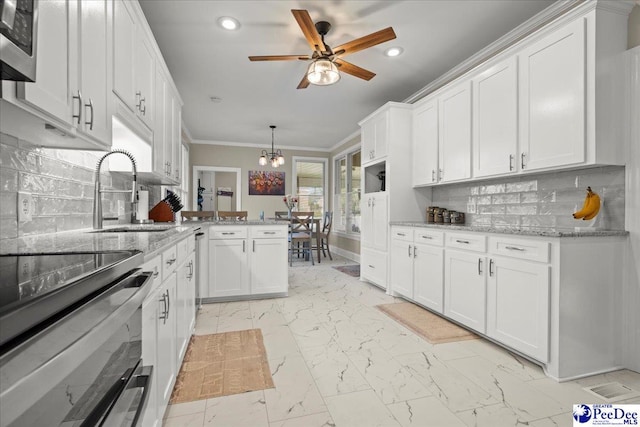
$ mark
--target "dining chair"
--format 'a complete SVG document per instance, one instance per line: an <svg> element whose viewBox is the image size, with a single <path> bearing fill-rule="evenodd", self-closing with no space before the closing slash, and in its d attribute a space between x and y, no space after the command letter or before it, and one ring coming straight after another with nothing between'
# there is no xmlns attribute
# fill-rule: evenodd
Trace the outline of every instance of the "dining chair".
<svg viewBox="0 0 640 427"><path fill-rule="evenodd" d="M277 220L280 219L288 219L288 211L276 211L275 210L274 215Z"/></svg>
<svg viewBox="0 0 640 427"><path fill-rule="evenodd" d="M231 220L246 221L247 219L247 211L217 211L218 219L221 220Z"/></svg>
<svg viewBox="0 0 640 427"><path fill-rule="evenodd" d="M313 243L312 242L313 236L314 212L291 212L291 218L289 240L289 260L290 266L292 266L293 256L293 252L296 251L298 255L302 252L305 259L309 258L314 266L314 258L312 252Z"/></svg>
<svg viewBox="0 0 640 427"><path fill-rule="evenodd" d="M316 236L314 232L314 241L319 243L319 248L314 248L322 251L324 257L326 258L328 252L330 260L332 260L332 256L329 249L329 236L332 226L333 212L328 211L324 213L323 220L322 230L317 230L318 235ZM318 260L320 263L319 251L318 253Z"/></svg>
<svg viewBox="0 0 640 427"><path fill-rule="evenodd" d="M215 211L179 211L183 221L195 220L199 219L206 220L212 220L215 216Z"/></svg>

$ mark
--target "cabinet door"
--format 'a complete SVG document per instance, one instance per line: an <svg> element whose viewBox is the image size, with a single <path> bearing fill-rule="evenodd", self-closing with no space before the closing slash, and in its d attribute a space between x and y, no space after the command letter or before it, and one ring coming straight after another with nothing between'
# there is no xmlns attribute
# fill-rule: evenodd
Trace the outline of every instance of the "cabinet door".
<svg viewBox="0 0 640 427"><path fill-rule="evenodd" d="M70 69L70 64L75 64L77 53L72 42L72 33L71 29L75 30L77 7L77 0L53 0L39 2L38 13L38 46L35 83L18 83L17 88L17 97L28 104L68 124L72 124L71 105L74 101L74 114L78 114L80 107L78 97L74 100L71 96L77 96L70 84L78 79L75 70Z"/></svg>
<svg viewBox="0 0 640 427"><path fill-rule="evenodd" d="M361 278L369 281L385 289L387 288L387 253L364 248L361 251Z"/></svg>
<svg viewBox="0 0 640 427"><path fill-rule="evenodd" d="M154 375L157 375L157 354L158 324L158 303L160 293L160 289L156 289L146 297L145 301L142 306L142 353L143 365L148 366L153 366L154 370ZM148 391L149 395L145 412L143 415L142 427L153 427L158 425L157 390L156 384L152 383L152 387Z"/></svg>
<svg viewBox="0 0 640 427"><path fill-rule="evenodd" d="M388 128L388 112L385 111L377 116L373 117L361 126L362 149L363 157L362 164L379 159L387 154L387 148L388 138L387 134Z"/></svg>
<svg viewBox="0 0 640 427"><path fill-rule="evenodd" d="M186 348L188 342L187 329L187 310L188 284L190 268L187 259L182 264L177 267L176 272L177 277L176 290L176 296L174 305L176 311L175 315L176 319L176 345L175 349L177 362L181 360Z"/></svg>
<svg viewBox="0 0 640 427"><path fill-rule="evenodd" d="M165 150L166 132L165 118L166 112L165 106L167 86L167 82L161 67L157 66L155 70L154 111L153 154L153 165L154 171L162 176L166 175L167 171L167 162Z"/></svg>
<svg viewBox="0 0 640 427"><path fill-rule="evenodd" d="M135 19L132 11L128 5L126 0L114 0L113 29L113 58L114 62L113 71L113 91L132 111L136 111L134 68L134 58L136 51L136 32Z"/></svg>
<svg viewBox="0 0 640 427"><path fill-rule="evenodd" d="M108 1L80 1L79 6L79 16L80 74L80 84L82 96L82 117L80 127L81 131L107 145L111 146L111 112L110 108L111 92L108 77L107 49Z"/></svg>
<svg viewBox="0 0 640 427"><path fill-rule="evenodd" d="M185 324L187 329L187 341L188 341L195 326L196 310L196 285L197 287L196 279L197 273L196 275L197 262L195 252L193 252L188 256L187 262L190 267L187 277L186 306L186 320Z"/></svg>
<svg viewBox="0 0 640 427"><path fill-rule="evenodd" d="M158 402L159 414L163 414L172 392L173 386L173 381L177 373L176 344L176 292L177 276L174 271L168 277L160 288L160 294L157 300L158 304L157 338L157 364L155 377L157 381Z"/></svg>
<svg viewBox="0 0 640 427"><path fill-rule="evenodd" d="M209 273L209 295L212 297L233 296L246 295L250 294L248 273L247 240L243 239L230 239L228 240L209 240L209 247L210 262Z"/></svg>
<svg viewBox="0 0 640 427"><path fill-rule="evenodd" d="M391 240L390 251L390 281L389 286L391 290L411 299L414 299L413 272L413 247L412 242L395 238Z"/></svg>
<svg viewBox="0 0 640 427"><path fill-rule="evenodd" d="M153 102L155 69L155 59L153 51L142 31L138 28L136 44L135 69L135 86L136 112L145 124L153 129L153 110L154 106Z"/></svg>
<svg viewBox="0 0 640 427"><path fill-rule="evenodd" d="M251 294L262 294L287 292L288 288L288 263L287 265L288 243L285 237L280 239L251 239L250 270L250 278Z"/></svg>
<svg viewBox="0 0 640 427"><path fill-rule="evenodd" d="M514 56L505 61L493 66L472 80L473 90L473 177L479 177L509 173L517 170L517 141L518 135L517 118L517 58Z"/></svg>
<svg viewBox="0 0 640 427"><path fill-rule="evenodd" d="M436 99L421 105L414 110L413 115L413 185L418 186L437 182L438 164L438 104Z"/></svg>
<svg viewBox="0 0 640 427"><path fill-rule="evenodd" d="M378 159L387 155L388 140L389 112L387 111L379 117L375 119L374 123L375 127L375 145L374 158Z"/></svg>
<svg viewBox="0 0 640 427"><path fill-rule="evenodd" d="M363 164L368 162L374 159L375 151L375 124L373 121L369 121L361 126L362 162Z"/></svg>
<svg viewBox="0 0 640 427"><path fill-rule="evenodd" d="M361 200L361 245L365 247L373 247L373 215L372 204L373 196L370 194L364 194Z"/></svg>
<svg viewBox="0 0 640 427"><path fill-rule="evenodd" d="M414 289L414 300L419 303L438 312L443 313L444 278L443 277L444 261L443 248L416 243L414 245L414 263L413 267Z"/></svg>
<svg viewBox="0 0 640 427"><path fill-rule="evenodd" d="M173 167L174 143L175 145L174 136L174 115L175 111L174 106L175 101L167 84L165 91L165 101L164 108L165 106L164 122L165 130L164 151L164 155L166 163L166 174L169 179L172 179L173 173L172 174Z"/></svg>
<svg viewBox="0 0 640 427"><path fill-rule="evenodd" d="M373 248L383 251L387 251L388 219L387 201L388 199L386 193L380 192L372 195L372 220Z"/></svg>
<svg viewBox="0 0 640 427"><path fill-rule="evenodd" d="M487 298L487 335L539 361L548 362L549 300L550 274L549 265L518 260L497 257L490 259Z"/></svg>
<svg viewBox="0 0 640 427"><path fill-rule="evenodd" d="M181 182L182 149L181 126L181 107L178 99L174 97L173 108L173 124L172 128L173 132L172 159L172 177L177 183Z"/></svg>
<svg viewBox="0 0 640 427"><path fill-rule="evenodd" d="M486 258L480 254L451 250L445 250L445 297L444 314L461 323L481 333L485 333L485 312L486 308L485 281L485 270Z"/></svg>
<svg viewBox="0 0 640 427"><path fill-rule="evenodd" d="M585 53L585 35L586 27L582 19L565 26L526 48L519 54L520 70L520 104L521 118L520 122L522 153L521 164L526 169L537 169L563 165L581 163L585 161L585 80L586 76Z"/></svg>
<svg viewBox="0 0 640 427"><path fill-rule="evenodd" d="M439 152L440 180L447 182L470 178L471 174L471 97L470 82L464 82L443 93L439 98L439 113L440 135Z"/></svg>

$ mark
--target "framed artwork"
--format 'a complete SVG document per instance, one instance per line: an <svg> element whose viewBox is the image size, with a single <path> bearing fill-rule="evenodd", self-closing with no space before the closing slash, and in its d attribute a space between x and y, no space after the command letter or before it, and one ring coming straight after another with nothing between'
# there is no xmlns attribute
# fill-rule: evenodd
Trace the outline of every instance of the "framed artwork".
<svg viewBox="0 0 640 427"><path fill-rule="evenodd" d="M281 196L285 195L285 172L263 171L249 171L248 181L249 191L249 195L274 195Z"/></svg>

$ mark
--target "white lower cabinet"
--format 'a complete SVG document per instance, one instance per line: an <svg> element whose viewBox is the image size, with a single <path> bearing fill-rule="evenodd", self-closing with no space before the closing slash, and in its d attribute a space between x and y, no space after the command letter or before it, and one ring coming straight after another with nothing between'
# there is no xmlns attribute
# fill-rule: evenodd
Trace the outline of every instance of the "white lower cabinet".
<svg viewBox="0 0 640 427"><path fill-rule="evenodd" d="M485 273L486 257L480 253L446 249L445 254L445 264L444 283L445 295L444 314L453 319L481 333L485 333L486 305L485 301L486 291L486 278Z"/></svg>
<svg viewBox="0 0 640 427"><path fill-rule="evenodd" d="M393 227L391 233L390 289L394 292L399 294L435 311L442 313L443 309L443 251L442 247L443 233L439 232L416 230L409 228L399 228Z"/></svg>
<svg viewBox="0 0 640 427"><path fill-rule="evenodd" d="M489 261L489 266L487 286L487 324L486 331L487 335L509 346L542 362L548 362L550 269L548 264L492 256Z"/></svg>
<svg viewBox="0 0 640 427"><path fill-rule="evenodd" d="M142 305L142 356L144 365L153 365L153 379L145 412L142 418L142 425L159 427L170 398L195 321L195 270L196 266L193 237L189 237L183 241L167 246L161 253L145 263L142 267L142 271L152 271L154 276L150 291Z"/></svg>
<svg viewBox="0 0 640 427"><path fill-rule="evenodd" d="M287 257L288 251L287 224L255 225L242 226L228 225L212 226L209 231L209 238L208 249L209 255L208 286L201 287L207 292L202 297L209 300L269 294L286 294L288 290L288 270Z"/></svg>

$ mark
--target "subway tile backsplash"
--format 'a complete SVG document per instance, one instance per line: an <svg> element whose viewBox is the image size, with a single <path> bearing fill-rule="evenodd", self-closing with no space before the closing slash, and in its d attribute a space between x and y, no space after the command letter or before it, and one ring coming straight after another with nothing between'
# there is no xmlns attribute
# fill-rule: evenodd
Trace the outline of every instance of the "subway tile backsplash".
<svg viewBox="0 0 640 427"><path fill-rule="evenodd" d="M28 141L20 140L12 136L0 133L0 240L32 235L87 228L92 228L93 193L95 168L103 152L42 148ZM126 223L130 221L131 212L130 193L105 193L103 197L103 212L105 217L118 217L118 223ZM111 174L105 171L106 162L101 177L102 187L108 189L128 189L131 185L131 176L124 174ZM31 193L34 206L32 221L18 222L17 202L18 192ZM160 200L160 187L147 187L150 191L150 204ZM117 216L119 205L124 207L125 211L123 215ZM116 221L105 221L106 225Z"/></svg>
<svg viewBox="0 0 640 427"><path fill-rule="evenodd" d="M433 205L467 213L466 222L471 225L510 228L565 228L584 227L587 223L572 218L572 213L580 209L583 203L587 186L591 186L594 191L600 195L603 203L596 226L605 229L620 230L624 229L625 193L625 168L621 166L608 166L569 171L555 172L524 176L494 179L470 183L452 184L433 187L432 200Z"/></svg>

